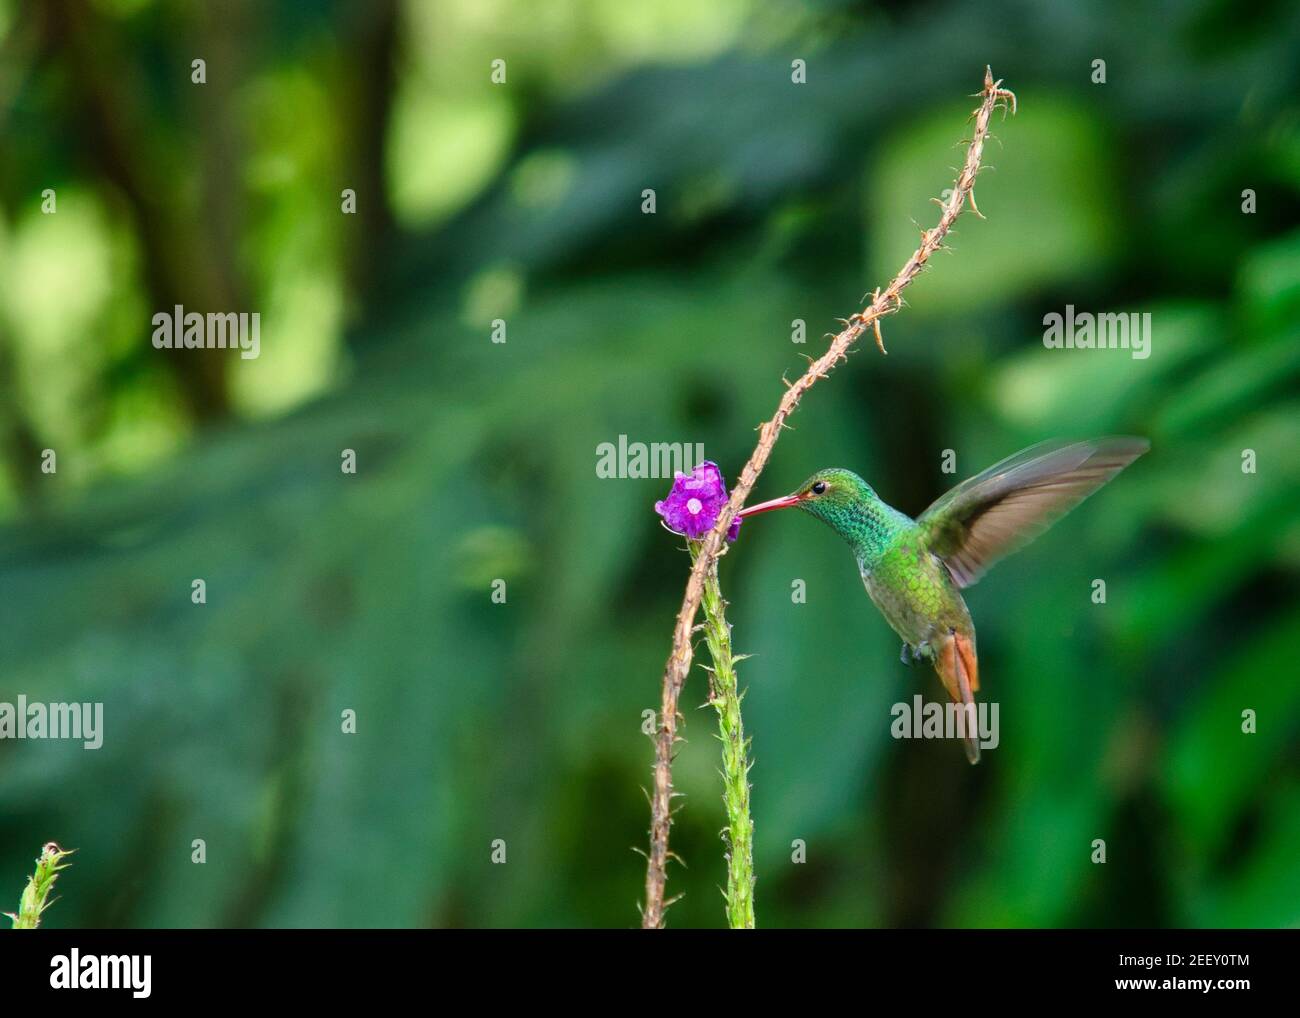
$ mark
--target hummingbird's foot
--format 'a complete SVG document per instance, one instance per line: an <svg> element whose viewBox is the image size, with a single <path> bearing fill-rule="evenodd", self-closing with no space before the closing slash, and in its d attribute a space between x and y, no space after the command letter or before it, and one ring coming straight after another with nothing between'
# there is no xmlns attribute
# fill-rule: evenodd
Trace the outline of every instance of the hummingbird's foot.
<svg viewBox="0 0 1300 1018"><path fill-rule="evenodd" d="M900 654L900 661L905 665L909 665L916 659L918 655L917 651L906 642L903 642Z"/></svg>

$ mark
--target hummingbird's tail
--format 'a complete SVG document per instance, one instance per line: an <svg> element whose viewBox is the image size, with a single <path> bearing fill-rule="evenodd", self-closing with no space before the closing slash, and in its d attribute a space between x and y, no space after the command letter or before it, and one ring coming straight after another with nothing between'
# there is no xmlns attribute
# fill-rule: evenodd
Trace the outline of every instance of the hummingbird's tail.
<svg viewBox="0 0 1300 1018"><path fill-rule="evenodd" d="M935 668L952 700L964 707L963 716L966 726L964 730L964 741L966 754L971 765L980 761L979 735L976 720L974 693L979 690L978 666L973 637L949 629L948 634L936 643L934 660Z"/></svg>

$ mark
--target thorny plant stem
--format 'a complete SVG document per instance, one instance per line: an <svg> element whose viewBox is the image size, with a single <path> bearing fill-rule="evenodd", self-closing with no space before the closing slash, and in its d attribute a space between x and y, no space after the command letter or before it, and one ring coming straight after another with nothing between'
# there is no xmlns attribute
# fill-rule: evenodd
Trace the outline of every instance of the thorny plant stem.
<svg viewBox="0 0 1300 1018"><path fill-rule="evenodd" d="M702 540L674 626L672 646L662 677L660 724L655 740L654 778L651 793L651 817L642 928L660 928L664 925L665 899L673 793L671 768L677 738L678 700L693 657L692 637L707 578L725 549L724 536L737 511L742 507L767 462L786 420L793 414L804 394L848 355L849 350L870 328L883 354L884 350L879 321L903 308L902 291L925 268L931 256L940 249L955 220L967 205L980 216L973 193L992 114L999 105L1015 113L1015 95L996 81L987 67L979 106L973 113L974 127L961 170L947 199L939 202L942 210L936 227L922 232L920 245L888 285L874 293L871 304L848 319L843 330L834 337L826 350L796 382L789 383L773 417L760 426L758 441L713 529Z"/></svg>
<svg viewBox="0 0 1300 1018"><path fill-rule="evenodd" d="M705 577L702 599L704 616L703 631L713 664L710 675L710 700L718 715L723 764L724 800L728 821L725 836L727 847L727 887L724 895L729 926L733 929L753 929L755 925L753 888L755 881L752 856L753 825L750 810L748 742L744 734L740 707L742 699L734 665L740 658L733 656L730 627L725 617L726 602L722 597L715 560ZM690 546L693 561L699 556L699 543L691 541Z"/></svg>

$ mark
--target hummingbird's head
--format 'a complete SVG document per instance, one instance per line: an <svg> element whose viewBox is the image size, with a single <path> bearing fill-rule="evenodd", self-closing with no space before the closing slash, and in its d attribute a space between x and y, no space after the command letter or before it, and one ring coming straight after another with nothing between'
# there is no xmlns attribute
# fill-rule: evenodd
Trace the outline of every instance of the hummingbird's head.
<svg viewBox="0 0 1300 1018"><path fill-rule="evenodd" d="M846 538L851 535L855 522L861 518L859 509L863 504L879 501L874 491L858 474L843 468L828 468L817 472L805 481L794 493L746 508L738 514L743 517L782 508L797 507L824 521Z"/></svg>

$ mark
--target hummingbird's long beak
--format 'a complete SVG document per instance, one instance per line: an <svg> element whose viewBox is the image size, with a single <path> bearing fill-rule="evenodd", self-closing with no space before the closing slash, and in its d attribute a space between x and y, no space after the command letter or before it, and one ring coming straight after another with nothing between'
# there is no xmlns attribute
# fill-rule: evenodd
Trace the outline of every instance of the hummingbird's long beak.
<svg viewBox="0 0 1300 1018"><path fill-rule="evenodd" d="M801 501L801 496L794 494L777 498L742 509L737 515L742 518L769 511L795 506Z"/></svg>

